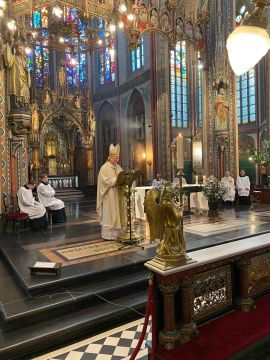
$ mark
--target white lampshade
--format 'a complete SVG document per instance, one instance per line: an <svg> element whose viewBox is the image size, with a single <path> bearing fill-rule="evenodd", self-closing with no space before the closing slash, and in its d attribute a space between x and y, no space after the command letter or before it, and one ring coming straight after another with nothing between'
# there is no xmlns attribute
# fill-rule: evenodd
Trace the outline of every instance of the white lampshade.
<svg viewBox="0 0 270 360"><path fill-rule="evenodd" d="M269 36L266 30L262 28L254 26L241 25L232 32L229 36L227 40L227 47L230 64L232 68L236 75L240 75L246 72L256 65L260 60L267 52L270 47L270 41Z"/></svg>

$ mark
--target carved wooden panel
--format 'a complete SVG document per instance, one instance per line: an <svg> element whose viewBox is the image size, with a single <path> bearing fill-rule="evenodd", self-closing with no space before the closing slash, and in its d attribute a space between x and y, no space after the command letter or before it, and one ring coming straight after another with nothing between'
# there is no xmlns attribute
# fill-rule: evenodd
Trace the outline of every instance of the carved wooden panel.
<svg viewBox="0 0 270 360"><path fill-rule="evenodd" d="M252 297L270 288L270 252L251 258L251 263L249 269L249 279L250 283L249 290L249 295Z"/></svg>
<svg viewBox="0 0 270 360"><path fill-rule="evenodd" d="M194 281L194 296L193 300L194 306L194 320L198 320L215 313L220 310L225 309L232 304L232 295L231 272L231 265L227 265L218 268L201 273L195 276Z"/></svg>

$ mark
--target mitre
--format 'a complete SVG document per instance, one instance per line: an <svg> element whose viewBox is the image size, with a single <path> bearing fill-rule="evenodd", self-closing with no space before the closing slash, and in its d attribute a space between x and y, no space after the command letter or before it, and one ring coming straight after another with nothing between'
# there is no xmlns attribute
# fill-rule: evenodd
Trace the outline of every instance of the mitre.
<svg viewBox="0 0 270 360"><path fill-rule="evenodd" d="M118 143L115 147L112 143L109 148L109 157L114 156L115 156L119 157L120 153L120 146Z"/></svg>

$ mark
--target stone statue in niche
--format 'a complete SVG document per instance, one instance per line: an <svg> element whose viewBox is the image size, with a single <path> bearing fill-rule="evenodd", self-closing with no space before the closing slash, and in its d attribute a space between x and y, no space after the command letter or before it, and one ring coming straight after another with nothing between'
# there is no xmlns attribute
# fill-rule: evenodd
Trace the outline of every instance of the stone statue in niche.
<svg viewBox="0 0 270 360"><path fill-rule="evenodd" d="M161 17L161 21L160 21L162 28L163 31L166 32L170 30L170 25L169 16L167 12L163 12L165 13L162 13Z"/></svg>
<svg viewBox="0 0 270 360"><path fill-rule="evenodd" d="M65 63L63 59L60 63L58 75L58 79L59 85L60 88L64 88L66 84L66 76Z"/></svg>
<svg viewBox="0 0 270 360"><path fill-rule="evenodd" d="M11 35L10 40L10 44L6 44L3 49L3 54L5 66L8 68L9 72L7 88L9 95L15 97L15 102L18 97L24 102L29 104L30 100L30 88L31 82L27 64L26 59L26 55L23 46L18 42L14 45L14 39Z"/></svg>
<svg viewBox="0 0 270 360"><path fill-rule="evenodd" d="M51 104L51 99L49 89L45 89L45 91L44 104L49 105Z"/></svg>
<svg viewBox="0 0 270 360"><path fill-rule="evenodd" d="M88 121L88 130L94 137L96 128L96 123L94 111L92 107L90 107Z"/></svg>
<svg viewBox="0 0 270 360"><path fill-rule="evenodd" d="M178 34L181 38L183 36L184 28L183 20L181 18L177 18L179 19L176 19L176 30L177 36Z"/></svg>
<svg viewBox="0 0 270 360"><path fill-rule="evenodd" d="M74 98L74 106L78 109L82 108L81 107L81 104L79 95L77 94Z"/></svg>
<svg viewBox="0 0 270 360"><path fill-rule="evenodd" d="M199 24L197 24L194 29L194 37L196 41L201 41L202 39L202 30Z"/></svg>
<svg viewBox="0 0 270 360"><path fill-rule="evenodd" d="M218 85L218 93L215 102L215 116L216 118L215 123L216 129L221 130L227 130L229 115L229 103L226 97L225 90L225 85L223 81L221 80Z"/></svg>
<svg viewBox="0 0 270 360"><path fill-rule="evenodd" d="M152 23L153 27L157 28L158 26L158 12L156 8L151 8L150 13L150 22Z"/></svg>
<svg viewBox="0 0 270 360"><path fill-rule="evenodd" d="M193 37L193 27L191 22L189 20L185 25L185 36L190 39L194 38Z"/></svg>

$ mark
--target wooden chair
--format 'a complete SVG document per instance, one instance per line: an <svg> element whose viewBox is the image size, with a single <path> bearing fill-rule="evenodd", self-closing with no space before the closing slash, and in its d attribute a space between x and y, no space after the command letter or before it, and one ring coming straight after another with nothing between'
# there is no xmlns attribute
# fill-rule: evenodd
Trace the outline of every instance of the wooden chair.
<svg viewBox="0 0 270 360"><path fill-rule="evenodd" d="M25 223L28 218L28 214L26 213L20 212L19 210L15 211L14 201L14 197L12 196L9 197L9 205L6 204L6 198L8 197L3 196L3 200L4 212L3 216L4 222L4 232L6 232L8 222L12 222L13 226L13 233L16 227L16 234L18 234L19 233L20 223L23 222Z"/></svg>

